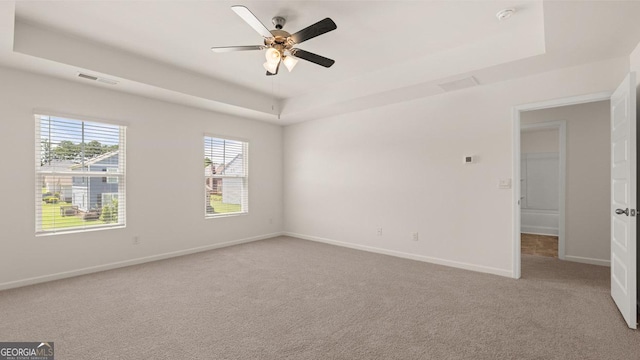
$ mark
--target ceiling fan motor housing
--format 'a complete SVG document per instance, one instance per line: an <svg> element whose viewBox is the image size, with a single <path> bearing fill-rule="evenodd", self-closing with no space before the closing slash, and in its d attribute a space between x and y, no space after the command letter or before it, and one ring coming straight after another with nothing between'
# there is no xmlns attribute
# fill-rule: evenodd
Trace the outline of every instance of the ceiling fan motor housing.
<svg viewBox="0 0 640 360"><path fill-rule="evenodd" d="M281 30L284 26L286 22L286 19L280 16L277 16L272 18L272 22L275 27L277 30Z"/></svg>
<svg viewBox="0 0 640 360"><path fill-rule="evenodd" d="M291 34L283 30L271 30L273 37L264 40L266 46L277 49L283 56L285 50L290 50L295 44L291 38Z"/></svg>

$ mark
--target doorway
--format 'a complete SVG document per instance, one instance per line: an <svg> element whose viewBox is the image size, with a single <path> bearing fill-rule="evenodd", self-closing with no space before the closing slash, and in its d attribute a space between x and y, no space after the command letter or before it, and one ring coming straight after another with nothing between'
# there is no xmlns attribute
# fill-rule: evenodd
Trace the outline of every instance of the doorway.
<svg viewBox="0 0 640 360"><path fill-rule="evenodd" d="M584 152L573 152L579 158L588 158L592 155L601 156L605 153L609 168L607 181L609 190L608 203L603 206L595 204L586 208L598 209L602 208L607 210L609 236L601 236L609 239L609 250L599 260L572 254L574 262L586 262L591 264L595 261L610 265L610 269L604 268L610 276L609 284L612 299L629 327L633 329L637 329L637 309L640 308L637 259L640 252L637 248L637 174L638 159L637 136L636 95L639 84L636 80L636 73L630 72L613 93L601 93L519 106L514 108L513 117L513 171L514 185L513 194L517 202L514 206L513 229L513 277L517 279L521 277L521 243L520 239L521 221L520 177L521 173L521 118L529 111L558 108L574 105L608 101L610 113L601 117L607 119L609 140L605 147L605 151L587 148ZM569 253L574 251L569 245L571 237L568 215L573 212L566 209L565 239L566 247L565 259L569 260ZM566 201L570 204L571 175L567 170ZM585 225L590 224L591 218L583 218L581 227L594 228ZM584 176L590 180L598 171L588 171ZM589 201L593 200L593 194L589 193L585 198ZM567 163L571 164L571 157L567 155ZM570 145L567 153L572 153ZM567 144L572 143L569 136ZM578 235L575 239L582 240Z"/></svg>
<svg viewBox="0 0 640 360"><path fill-rule="evenodd" d="M557 257L562 260L605 266L610 266L611 242L610 202L611 180L611 159L610 100L606 100L521 112L521 157L520 162L521 232L535 235L535 243L541 254L548 254L550 250L543 245L552 245L557 236ZM520 241L526 241L531 235L524 235Z"/></svg>
<svg viewBox="0 0 640 360"><path fill-rule="evenodd" d="M514 207L513 248L513 277L517 279L521 277L521 252L522 248L521 239L521 207L522 202L521 195L521 178L522 174L521 163L521 142L522 120L535 111L565 108L570 106L600 102L609 101L611 96L610 92L600 93L525 105L514 108L513 142L514 146L513 183L513 191L517 198L517 203ZM600 265L608 265L607 259L595 259L588 256L566 254L566 232L564 228L566 223L565 214L566 201L558 201L558 257L579 262L588 262ZM539 120L538 123L548 122L556 122L552 125L558 128L558 132L562 131L561 116L554 119ZM566 192L566 184L564 189L561 181L558 194ZM558 150L558 162L561 162L560 148ZM559 165L560 169L566 168L566 164ZM568 152L565 148L564 154L565 158ZM585 156L592 151L585 151ZM608 241L608 234L603 240ZM566 124L564 137L566 138ZM610 115L607 115L607 123Z"/></svg>
<svg viewBox="0 0 640 360"><path fill-rule="evenodd" d="M546 121L556 115L541 111L534 111L522 115L521 122L520 175L521 239L521 253L524 254L564 259L565 249L565 213L566 159L566 120Z"/></svg>

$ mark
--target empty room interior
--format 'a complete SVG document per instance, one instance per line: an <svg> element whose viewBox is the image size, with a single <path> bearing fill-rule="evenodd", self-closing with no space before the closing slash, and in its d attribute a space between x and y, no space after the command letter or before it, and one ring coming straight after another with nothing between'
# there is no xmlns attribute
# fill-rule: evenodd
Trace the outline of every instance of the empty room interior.
<svg viewBox="0 0 640 360"><path fill-rule="evenodd" d="M640 79L640 1L571 1L0 1L0 125L2 161L0 223L0 359L637 359L640 353L637 224L637 91Z"/></svg>

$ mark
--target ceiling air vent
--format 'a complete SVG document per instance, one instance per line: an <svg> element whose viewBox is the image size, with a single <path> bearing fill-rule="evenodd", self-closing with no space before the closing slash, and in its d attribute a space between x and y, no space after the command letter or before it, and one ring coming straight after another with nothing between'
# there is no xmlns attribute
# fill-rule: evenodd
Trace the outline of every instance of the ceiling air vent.
<svg viewBox="0 0 640 360"><path fill-rule="evenodd" d="M465 78L445 83L439 84L439 85L443 90L448 92L453 91L459 90L470 87L477 86L478 82L473 76Z"/></svg>
<svg viewBox="0 0 640 360"><path fill-rule="evenodd" d="M81 78L87 79L89 80L96 81L112 85L115 85L119 83L117 81L105 78L99 77L78 72L77 76Z"/></svg>
<svg viewBox="0 0 640 360"><path fill-rule="evenodd" d="M78 75L79 77L91 80L97 80L98 78L94 76L89 75L81 73L78 73Z"/></svg>

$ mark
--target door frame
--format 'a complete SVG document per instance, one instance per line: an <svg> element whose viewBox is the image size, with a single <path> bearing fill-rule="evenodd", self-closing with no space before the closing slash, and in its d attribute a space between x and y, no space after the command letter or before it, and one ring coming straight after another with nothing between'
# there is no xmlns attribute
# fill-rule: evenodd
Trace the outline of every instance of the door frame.
<svg viewBox="0 0 640 360"><path fill-rule="evenodd" d="M566 120L558 120L556 121L551 121L536 123L522 125L520 123L521 133L528 130L557 129L558 131L559 166L558 201L558 258L564 260L565 258L565 218L566 200L565 196L566 186ZM519 178L518 181L521 185L522 181ZM521 199L522 195L517 198ZM521 159L520 161L520 168L521 166Z"/></svg>
<svg viewBox="0 0 640 360"><path fill-rule="evenodd" d="M521 240L520 236L521 222L520 195L521 196L520 178L521 174L520 164L521 158L520 142L521 128L521 112L546 109L609 100L613 92L608 91L571 97L549 100L540 102L517 105L512 108L512 172L513 183L512 192L512 250L512 277L518 280L521 276ZM564 238L564 225L562 225L563 236ZM561 222L564 224L564 217ZM564 201L562 206L564 209Z"/></svg>

